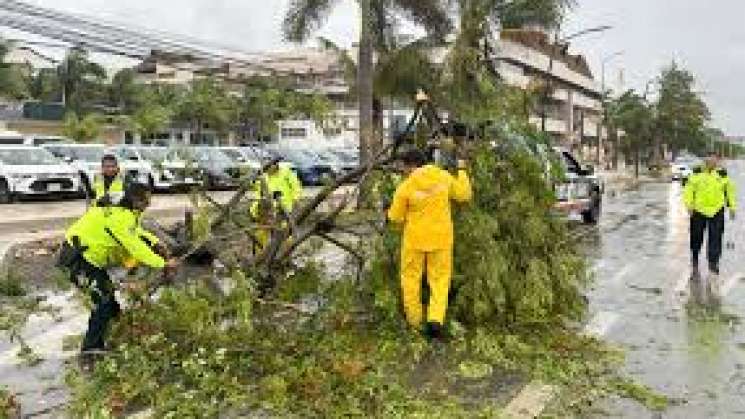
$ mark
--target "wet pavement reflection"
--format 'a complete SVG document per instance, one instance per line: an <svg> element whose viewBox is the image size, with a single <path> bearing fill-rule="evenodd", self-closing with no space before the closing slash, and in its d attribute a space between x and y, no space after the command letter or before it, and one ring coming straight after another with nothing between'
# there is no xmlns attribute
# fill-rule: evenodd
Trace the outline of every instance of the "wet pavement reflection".
<svg viewBox="0 0 745 419"><path fill-rule="evenodd" d="M626 400L607 400L596 417L653 418L745 418L745 334L741 317L745 310L745 259L741 253L745 248L745 226L741 220L727 221L720 275L716 278L708 273L702 259L700 277L692 281L688 237L688 217L682 202L682 186L678 183L659 182L643 184L636 190L606 198L602 223L583 238L583 247L591 259L596 276L596 282L590 293L591 309L596 316L600 312L608 321L606 338L627 350L626 373L654 389L671 397L671 406L663 413L651 413L641 406ZM741 189L745 188L745 162L727 163L730 175ZM741 208L745 202L742 192L738 200Z"/></svg>

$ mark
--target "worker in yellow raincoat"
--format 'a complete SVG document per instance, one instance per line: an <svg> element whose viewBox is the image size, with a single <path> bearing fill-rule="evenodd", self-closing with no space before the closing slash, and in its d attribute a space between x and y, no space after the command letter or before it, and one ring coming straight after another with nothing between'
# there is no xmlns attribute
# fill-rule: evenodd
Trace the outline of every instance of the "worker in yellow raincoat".
<svg viewBox="0 0 745 419"><path fill-rule="evenodd" d="M459 161L457 178L435 165L424 165L424 155L417 151L411 151L404 156L405 172L409 175L396 190L388 215L392 222L404 224L401 260L401 283L404 309L408 323L415 328L420 328L424 320L423 308L421 302L421 284L424 267L427 266L427 279L430 289L426 328L425 333L432 338L441 337L448 301L452 270L453 234L453 226L450 201L467 202L472 199L472 189L463 161Z"/></svg>

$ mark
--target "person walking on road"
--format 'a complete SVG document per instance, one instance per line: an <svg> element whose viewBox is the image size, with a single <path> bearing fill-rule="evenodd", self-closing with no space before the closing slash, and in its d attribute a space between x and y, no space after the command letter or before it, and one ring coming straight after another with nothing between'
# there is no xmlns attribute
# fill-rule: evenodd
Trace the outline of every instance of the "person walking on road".
<svg viewBox="0 0 745 419"><path fill-rule="evenodd" d="M704 167L691 176L684 189L684 203L690 214L690 245L692 260L692 274L694 278L699 278L699 256L704 240L704 233L708 231L707 248L707 258L709 270L712 274L719 275L719 264L722 252L722 243L725 219L725 209L729 209L730 217L734 220L736 209L736 196L735 185L728 176L722 176L719 167L719 161L715 153L710 153L705 160Z"/></svg>
<svg viewBox="0 0 745 419"><path fill-rule="evenodd" d="M401 253L401 283L404 309L408 323L417 330L422 326L424 319L421 297L422 277L425 265L427 269L427 276L430 292L425 333L431 338L436 339L441 337L448 301L452 269L453 235L453 224L451 214L451 200L466 202L472 200L472 190L469 178L465 169L465 162L459 160L457 177L434 165L424 165L424 155L417 151L411 151L404 156L403 160L407 177L397 188L388 215L390 221L404 225Z"/></svg>
<svg viewBox="0 0 745 419"><path fill-rule="evenodd" d="M147 186L139 183L131 183L127 188L121 201L116 205L108 207L93 207L67 230L61 254L60 265L68 269L75 282L79 273L88 278L90 293L93 305L82 347L83 355L105 350L105 336L109 323L120 313L120 307L115 297L115 287L106 269L121 267L130 259L152 268L161 269L175 269L178 264L176 259L165 260L164 256L153 250L153 241L158 240L153 234L143 230L139 221L140 214L150 205L150 192Z"/></svg>

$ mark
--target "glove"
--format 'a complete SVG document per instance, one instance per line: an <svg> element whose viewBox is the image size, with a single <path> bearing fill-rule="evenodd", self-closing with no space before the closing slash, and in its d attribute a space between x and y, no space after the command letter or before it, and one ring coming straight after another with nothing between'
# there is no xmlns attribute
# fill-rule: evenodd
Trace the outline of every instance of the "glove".
<svg viewBox="0 0 745 419"><path fill-rule="evenodd" d="M168 247L161 243L159 243L153 246L153 248L154 252L160 256L165 259L169 259L170 257L170 252L168 248Z"/></svg>
<svg viewBox="0 0 745 419"><path fill-rule="evenodd" d="M110 196L108 194L106 195L105 195L97 201L97 206L102 207L107 207L112 205L112 201Z"/></svg>

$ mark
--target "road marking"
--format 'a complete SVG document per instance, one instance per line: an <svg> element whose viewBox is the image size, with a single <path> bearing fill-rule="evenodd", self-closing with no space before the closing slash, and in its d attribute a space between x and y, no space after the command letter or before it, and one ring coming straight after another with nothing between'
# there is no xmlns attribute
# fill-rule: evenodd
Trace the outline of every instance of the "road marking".
<svg viewBox="0 0 745 419"><path fill-rule="evenodd" d="M724 297L731 292L733 288L737 285L737 283L745 277L742 273L737 273L728 279L722 286L720 291L721 291L720 297Z"/></svg>
<svg viewBox="0 0 745 419"><path fill-rule="evenodd" d="M631 270L632 269L632 265L625 265L621 270L616 273L609 281L609 284L616 284L620 282Z"/></svg>
<svg viewBox="0 0 745 419"><path fill-rule="evenodd" d="M65 353L62 349L62 341L66 336L74 334L80 334L87 325L88 314L79 314L67 320L66 320L47 330L41 332L24 341L35 353L43 358L65 358ZM18 351L21 349L21 345L15 345L14 347L4 352L0 353L0 366L15 365L21 361L17 358Z"/></svg>
<svg viewBox="0 0 745 419"><path fill-rule="evenodd" d="M533 381L525 386L521 391L507 406L503 412L504 416L508 418L519 419L535 418L541 414L545 407L553 398L556 394L558 389L556 386L544 384L538 381Z"/></svg>
<svg viewBox="0 0 745 419"><path fill-rule="evenodd" d="M534 380L526 385L515 398L513 398L503 411L503 415L507 418L514 419L532 419L538 417L559 391L559 386L544 383L539 380ZM608 333L616 323L620 317L617 313L606 311L599 311L583 329L583 334L599 338Z"/></svg>

